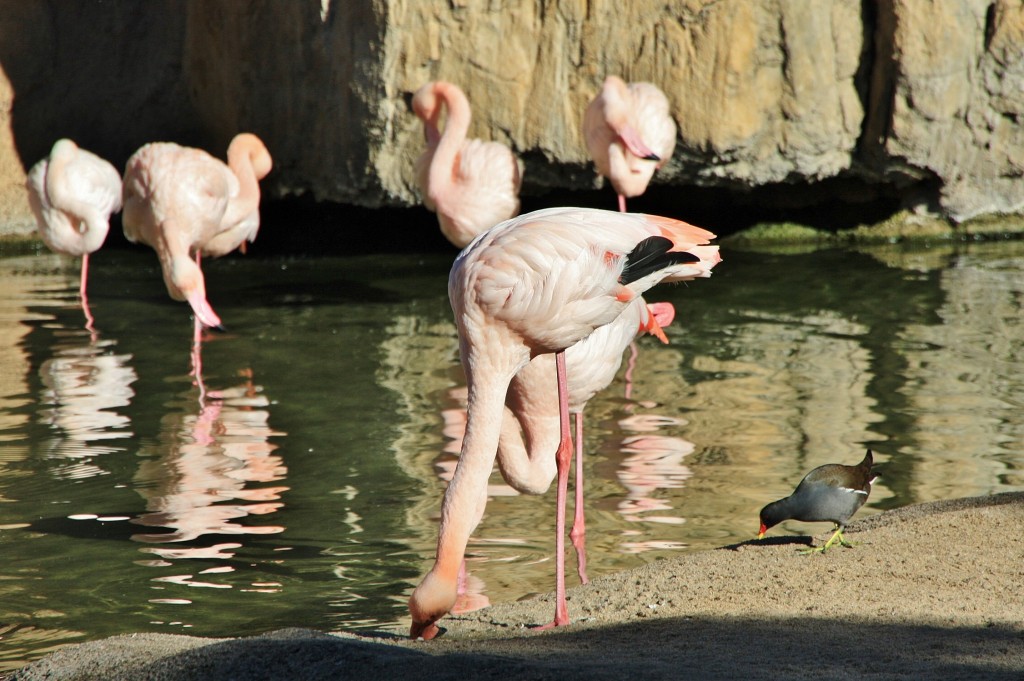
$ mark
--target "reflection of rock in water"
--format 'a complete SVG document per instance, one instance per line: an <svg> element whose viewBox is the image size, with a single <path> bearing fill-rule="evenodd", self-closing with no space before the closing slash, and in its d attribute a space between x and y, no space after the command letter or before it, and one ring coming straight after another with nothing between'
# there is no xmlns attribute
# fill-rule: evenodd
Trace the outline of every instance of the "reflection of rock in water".
<svg viewBox="0 0 1024 681"><path fill-rule="evenodd" d="M1021 443L1024 439L1024 334L1021 327L1024 316L1024 246L1017 245L1014 252L1009 244L993 244L988 247L1002 256L998 258L963 255L939 277L945 300L936 313L941 322L908 324L899 338L906 362L906 413L913 417L900 445L905 454L918 454L913 468L914 496L907 502L942 499L957 495L982 495L997 491L995 482L1016 487L1024 484L1021 468Z"/></svg>
<svg viewBox="0 0 1024 681"><path fill-rule="evenodd" d="M44 408L39 411L39 419L59 432L46 444L52 456L76 461L54 471L59 476L81 478L104 473L96 465L80 461L85 458L124 450L125 446L115 446L112 441L132 437L130 418L116 410L128 406L135 395L130 385L138 379L129 363L133 357L127 354L113 354L108 351L114 344L111 340L88 345L54 349L54 356L43 363L40 369L40 376L45 387L41 392L40 401Z"/></svg>
<svg viewBox="0 0 1024 681"><path fill-rule="evenodd" d="M439 432L441 426L437 405L446 391L465 382L457 357L458 340L449 312L448 318L442 319L409 315L396 316L384 333L385 338L380 345L382 359L377 377L377 383L396 395L396 416L392 446L399 468L414 480L422 480L444 445ZM426 484L422 495L412 504L407 523L415 537L416 548L426 554L433 550L436 539L436 524L438 491L443 489L443 485Z"/></svg>
<svg viewBox="0 0 1024 681"><path fill-rule="evenodd" d="M147 513L132 521L141 525L170 528L171 532L135 534L133 540L149 543L186 542L208 535L274 534L286 529L276 525L245 525L235 522L248 516L271 514L281 507L280 494L289 488L283 486L253 487L252 483L268 483L284 479L287 471L281 458L272 453L277 447L268 440L281 434L270 429L267 398L260 394L260 388L248 381L244 385L224 391L213 391L198 414L170 415L163 420L164 428L154 458L140 465L135 486L147 500ZM200 557L209 555L209 547L183 549L179 547L167 552L166 558Z"/></svg>

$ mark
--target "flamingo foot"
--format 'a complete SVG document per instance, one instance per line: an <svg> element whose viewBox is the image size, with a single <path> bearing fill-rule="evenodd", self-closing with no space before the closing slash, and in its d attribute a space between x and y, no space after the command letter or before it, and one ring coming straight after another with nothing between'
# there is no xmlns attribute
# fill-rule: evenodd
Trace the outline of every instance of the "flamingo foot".
<svg viewBox="0 0 1024 681"><path fill-rule="evenodd" d="M571 624L571 620L569 617L566 601L563 599L556 604L556 612L554 620L546 624L535 627L535 629L540 631L553 629L557 627L564 626Z"/></svg>

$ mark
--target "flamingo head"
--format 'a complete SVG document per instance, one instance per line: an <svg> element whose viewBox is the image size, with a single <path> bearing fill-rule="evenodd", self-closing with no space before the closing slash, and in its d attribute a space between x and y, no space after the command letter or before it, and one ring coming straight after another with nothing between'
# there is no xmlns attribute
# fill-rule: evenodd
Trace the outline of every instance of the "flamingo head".
<svg viewBox="0 0 1024 681"><path fill-rule="evenodd" d="M174 260L171 266L170 276L165 278L165 283L171 297L177 300L184 300L188 302L197 318L204 326L217 329L222 328L221 320L212 308L206 298L204 277L200 268L194 261L187 257L182 257Z"/></svg>
<svg viewBox="0 0 1024 681"><path fill-rule="evenodd" d="M410 597L409 606L412 622L410 630L410 638L417 639L431 640L443 632L435 623L452 609L457 597L457 585L455 581L442 580L433 572L429 572Z"/></svg>

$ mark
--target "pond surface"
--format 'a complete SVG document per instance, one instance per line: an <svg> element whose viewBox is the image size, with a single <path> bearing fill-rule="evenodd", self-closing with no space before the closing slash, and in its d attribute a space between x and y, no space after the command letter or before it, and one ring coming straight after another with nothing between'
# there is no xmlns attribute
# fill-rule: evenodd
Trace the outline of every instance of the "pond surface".
<svg viewBox="0 0 1024 681"><path fill-rule="evenodd" d="M228 328L202 343L202 387L191 377L191 323L188 308L167 298L153 253L141 250L102 251L93 258L89 294L96 332L87 331L77 297L77 261L46 254L0 257L0 606L0 670L15 668L60 646L132 631L238 637L289 626L329 630L374 628L404 620L407 595L431 564L441 495L456 458L464 393L445 285L453 254L335 257L234 256L204 263L210 300ZM1024 489L1024 244L948 244L925 250L824 251L780 254L729 251L711 279L654 289L648 301L672 301L678 310L667 347L643 337L634 366L589 405L587 416L588 568L592 577L676 554L753 539L761 505L789 493L805 472L826 462L856 463L870 446L884 470L861 516L916 502ZM516 599L553 589L553 490L541 497L517 496L494 475L487 515L469 547L470 594L475 605ZM822 533L829 526L786 523L774 534Z"/></svg>

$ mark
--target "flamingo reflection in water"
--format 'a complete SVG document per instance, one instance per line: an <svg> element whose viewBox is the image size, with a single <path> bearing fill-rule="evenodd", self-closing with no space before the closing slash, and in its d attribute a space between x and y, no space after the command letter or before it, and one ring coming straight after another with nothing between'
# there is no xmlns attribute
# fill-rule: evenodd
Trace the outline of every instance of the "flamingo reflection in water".
<svg viewBox="0 0 1024 681"><path fill-rule="evenodd" d="M245 525L236 521L249 517L273 514L283 506L279 496L289 487L269 484L283 480L288 472L271 439L284 434L269 427L268 401L247 371L246 381L236 387L211 392L197 413L183 415L176 413L165 418L157 456L142 463L136 475L136 487L147 500L147 513L131 521L144 526L166 528L171 531L134 534L131 539L148 544L180 544L218 535L263 535L283 532L285 528L279 525ZM242 546L236 543L168 547L150 547L142 550L166 560L189 558L231 557L230 550ZM152 566L167 565L164 561L153 561Z"/></svg>
<svg viewBox="0 0 1024 681"><path fill-rule="evenodd" d="M55 473L59 476L80 478L103 473L92 461L94 456L122 451L124 447L115 443L132 436L130 418L117 410L129 405L135 394L131 386L138 378L131 364L132 355L114 353L115 341L91 341L85 345L59 343L53 348L51 357L42 363L39 372L44 388L40 393L39 419L57 432L48 444L51 455L70 461Z"/></svg>

